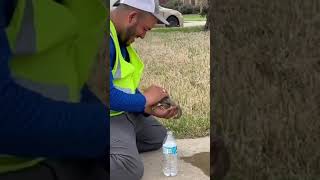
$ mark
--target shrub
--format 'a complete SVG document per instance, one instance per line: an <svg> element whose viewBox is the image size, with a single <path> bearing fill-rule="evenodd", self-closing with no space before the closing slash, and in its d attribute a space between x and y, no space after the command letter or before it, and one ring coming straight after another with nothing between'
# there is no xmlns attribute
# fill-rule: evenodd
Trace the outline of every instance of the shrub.
<svg viewBox="0 0 320 180"><path fill-rule="evenodd" d="M199 14L200 12L200 6L195 6L194 8L193 6L192 14Z"/></svg>
<svg viewBox="0 0 320 180"><path fill-rule="evenodd" d="M206 16L207 15L209 6L205 5L204 7L203 5L202 12L200 12L201 17L202 16Z"/></svg>
<svg viewBox="0 0 320 180"><path fill-rule="evenodd" d="M182 2L179 0L170 0L165 4L163 5L164 7L172 9L179 10L179 9L182 5Z"/></svg>
<svg viewBox="0 0 320 180"><path fill-rule="evenodd" d="M192 14L193 13L193 9L192 5L186 4L187 5L182 5L178 10L183 14Z"/></svg>

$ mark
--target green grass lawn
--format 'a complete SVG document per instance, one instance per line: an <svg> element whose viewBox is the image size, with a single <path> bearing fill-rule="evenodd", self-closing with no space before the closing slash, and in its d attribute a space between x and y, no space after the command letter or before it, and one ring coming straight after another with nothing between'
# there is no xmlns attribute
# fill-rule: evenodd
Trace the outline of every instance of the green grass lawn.
<svg viewBox="0 0 320 180"><path fill-rule="evenodd" d="M185 33L181 32L181 27L179 31L166 31L173 28L161 28L162 32L152 30L143 40L137 39L134 45L140 56L143 60L145 65L145 70L142 78L140 90L148 87L152 84L158 85L168 90L171 98L181 106L183 114L180 119L168 119L170 120L159 119L168 129L172 131L177 138L192 138L208 136L210 128L210 84L210 54L209 31L196 31Z"/></svg>
<svg viewBox="0 0 320 180"><path fill-rule="evenodd" d="M181 32L185 33L196 32L204 31L204 27L202 26L195 26L193 27L172 27L168 28L162 27L152 29L152 32L160 32L164 33L169 32Z"/></svg>
<svg viewBox="0 0 320 180"><path fill-rule="evenodd" d="M187 15L183 15L184 19L184 21L205 21L206 19L206 17L204 16L202 16L198 14L185 14Z"/></svg>
<svg viewBox="0 0 320 180"><path fill-rule="evenodd" d="M161 121L165 126L168 130L170 130L174 132L176 138L194 138L208 136L209 134L210 128L210 124L209 115L208 113L207 117L195 118L188 116L190 117L181 117L183 118L177 120L173 119L168 120L162 119L161 120Z"/></svg>

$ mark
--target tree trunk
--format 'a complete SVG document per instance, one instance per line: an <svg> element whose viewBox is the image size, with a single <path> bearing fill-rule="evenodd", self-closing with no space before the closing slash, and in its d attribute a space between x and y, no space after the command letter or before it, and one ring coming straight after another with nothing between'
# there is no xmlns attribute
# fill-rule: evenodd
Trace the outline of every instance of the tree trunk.
<svg viewBox="0 0 320 180"><path fill-rule="evenodd" d="M214 131L212 137L219 135L223 136L231 156L231 168L228 174L229 179L306 179L319 179L320 139L319 140L320 118L319 108L320 100L320 53L318 44L320 39L319 18L320 5L319 1L289 0L244 0L236 1L217 0L209 2L214 9L209 11L208 17L211 21L211 74L211 91L213 95L211 119L211 126Z"/></svg>
<svg viewBox="0 0 320 180"><path fill-rule="evenodd" d="M211 15L209 14L211 14L210 11L211 7L210 6L210 0L208 0L207 3L207 10L206 19L206 23L204 27L205 30L209 30L210 24Z"/></svg>

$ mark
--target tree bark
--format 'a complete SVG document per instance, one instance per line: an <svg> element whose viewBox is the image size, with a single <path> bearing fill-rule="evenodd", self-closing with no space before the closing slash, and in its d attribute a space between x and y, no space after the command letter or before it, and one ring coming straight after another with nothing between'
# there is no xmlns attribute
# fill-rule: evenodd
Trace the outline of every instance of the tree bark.
<svg viewBox="0 0 320 180"><path fill-rule="evenodd" d="M207 6L206 23L204 27L205 30L209 30L211 17L210 13L211 15L210 11L211 7L210 9L210 0L208 0L207 3L208 3Z"/></svg>

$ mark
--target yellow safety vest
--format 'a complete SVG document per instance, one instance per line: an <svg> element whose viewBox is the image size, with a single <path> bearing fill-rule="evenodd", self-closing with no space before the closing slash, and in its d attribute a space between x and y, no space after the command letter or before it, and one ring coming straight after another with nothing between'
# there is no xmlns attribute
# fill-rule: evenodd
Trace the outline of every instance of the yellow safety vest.
<svg viewBox="0 0 320 180"><path fill-rule="evenodd" d="M10 63L11 74L15 82L28 89L32 90L52 99L68 102L79 102L81 89L88 78L93 60L97 57L99 46L102 42L108 11L101 0L64 0L62 5L52 0L19 0L13 16L7 29L6 30L13 56ZM43 158L32 159L7 155L0 155L0 173L15 171L32 166L43 160Z"/></svg>
<svg viewBox="0 0 320 180"><path fill-rule="evenodd" d="M116 30L114 25L111 20L110 23L110 34L115 46L116 54L116 58L113 69L112 70L113 80L114 87L126 93L131 94L135 94L136 90L138 87L140 82L144 67L144 65L140 58L132 46L130 44L127 48L128 53L130 60L130 62L128 62L123 58L120 47L118 39ZM121 112L110 110L110 117L122 114L124 112Z"/></svg>

